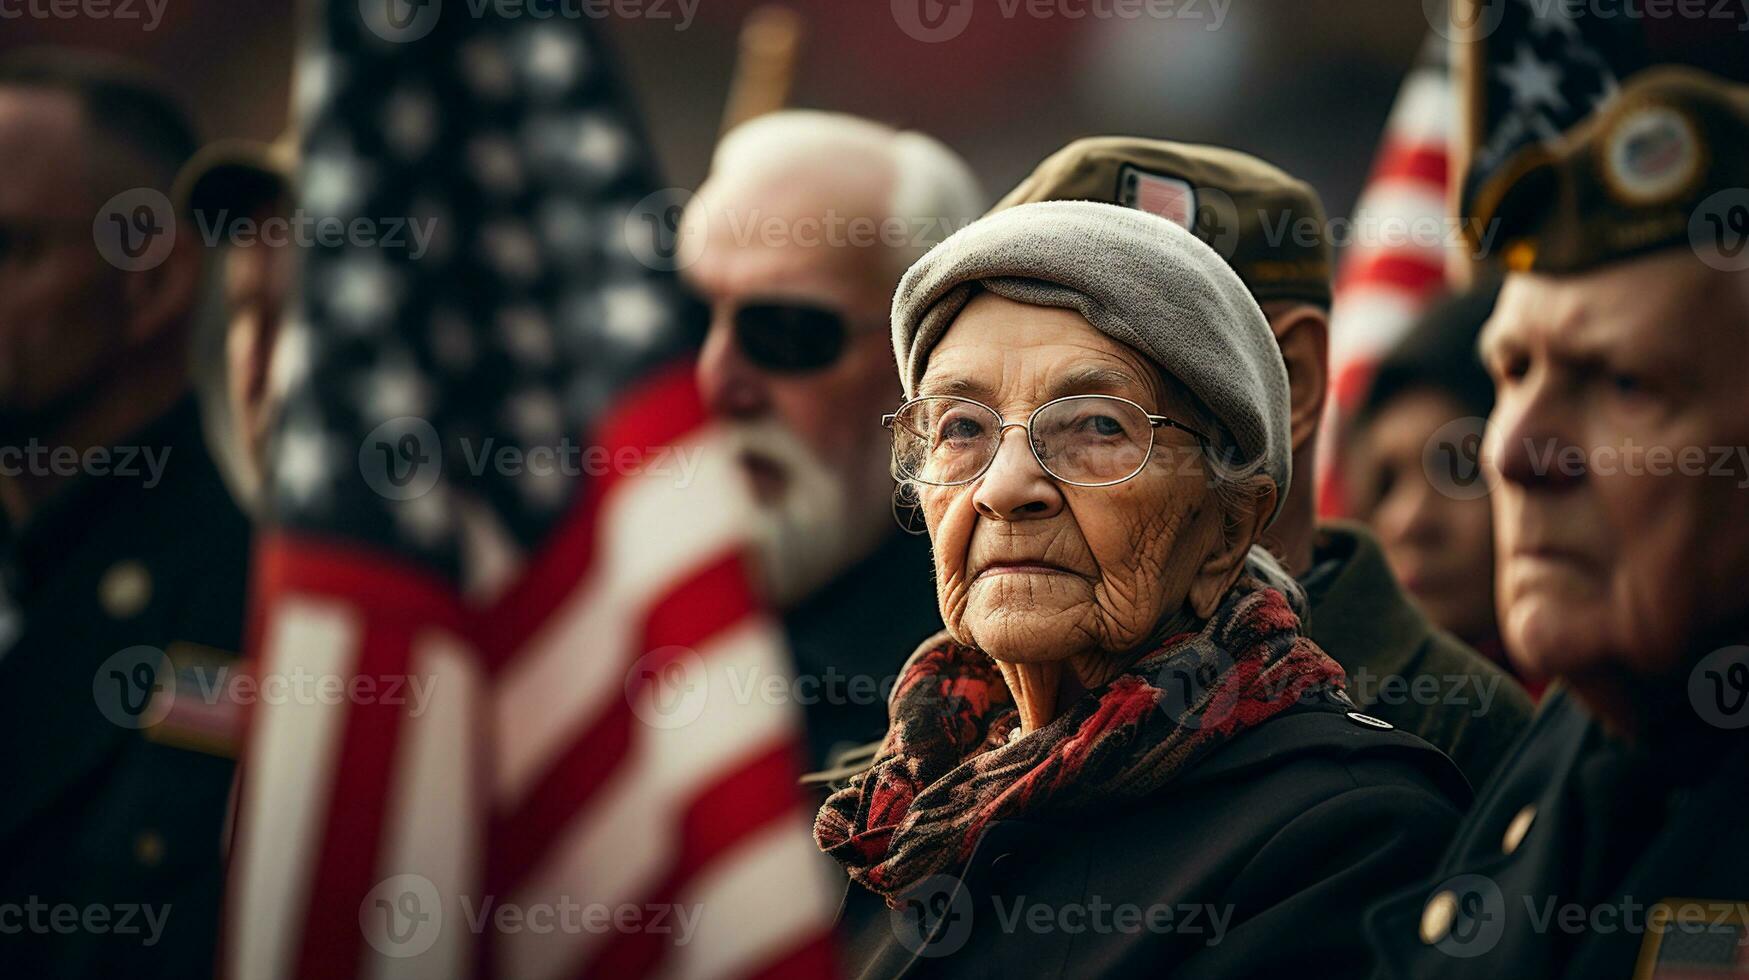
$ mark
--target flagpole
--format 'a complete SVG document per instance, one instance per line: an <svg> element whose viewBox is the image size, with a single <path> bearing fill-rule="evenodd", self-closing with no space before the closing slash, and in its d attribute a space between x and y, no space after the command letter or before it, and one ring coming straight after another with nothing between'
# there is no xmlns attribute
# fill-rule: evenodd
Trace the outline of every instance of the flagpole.
<svg viewBox="0 0 1749 980"><path fill-rule="evenodd" d="M1455 30L1450 46L1449 62L1457 110L1450 136L1450 167L1446 190L1449 216L1462 229L1465 216L1462 212L1463 191L1469 166L1481 136L1481 54L1484 37L1481 31L1481 8L1490 0L1451 0L1452 25ZM1464 250L1447 254L1446 282L1453 291L1468 289L1475 280L1479 261L1467 246L1467 237L1460 236L1466 243Z"/></svg>
<svg viewBox="0 0 1749 980"><path fill-rule="evenodd" d="M801 33L801 19L794 11L781 5L772 4L756 8L746 19L740 35L739 50L722 121L722 131L726 132L746 120L783 108L788 102L794 78Z"/></svg>

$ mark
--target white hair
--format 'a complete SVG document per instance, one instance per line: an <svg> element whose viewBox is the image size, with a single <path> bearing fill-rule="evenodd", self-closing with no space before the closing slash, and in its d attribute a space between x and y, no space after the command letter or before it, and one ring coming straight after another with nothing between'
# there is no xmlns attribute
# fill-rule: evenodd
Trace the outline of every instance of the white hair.
<svg viewBox="0 0 1749 980"><path fill-rule="evenodd" d="M811 110L784 110L755 117L729 131L716 146L711 165L711 175L777 173L800 168L830 166L834 160L882 160L890 166L892 178L885 218L901 221L906 230L903 242L895 244L896 276L937 243L981 216L988 204L983 189L965 161L940 141L919 132L902 130L848 114Z"/></svg>

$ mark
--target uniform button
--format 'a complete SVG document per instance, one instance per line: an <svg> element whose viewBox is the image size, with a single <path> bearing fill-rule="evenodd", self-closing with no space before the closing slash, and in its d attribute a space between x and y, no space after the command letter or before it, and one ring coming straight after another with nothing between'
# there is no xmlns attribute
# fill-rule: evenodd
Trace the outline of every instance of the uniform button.
<svg viewBox="0 0 1749 980"><path fill-rule="evenodd" d="M1393 729L1393 725L1379 718L1356 711L1347 712L1347 717L1358 724L1378 729L1385 730Z"/></svg>
<svg viewBox="0 0 1749 980"><path fill-rule="evenodd" d="M145 830L136 835L134 843L135 860L143 867L154 868L161 864L164 856L165 842L160 834L152 830Z"/></svg>
<svg viewBox="0 0 1749 980"><path fill-rule="evenodd" d="M1458 908L1458 899L1454 891L1446 890L1436 894L1428 901L1421 919L1419 935L1424 944L1433 945L1444 939L1450 933Z"/></svg>
<svg viewBox="0 0 1749 980"><path fill-rule="evenodd" d="M1522 808L1513 818L1505 830L1502 842L1503 854L1512 855L1523 841L1535 820L1537 809L1533 803Z"/></svg>
<svg viewBox="0 0 1749 980"><path fill-rule="evenodd" d="M133 560L124 560L114 564L106 570L99 581L98 594L101 606L110 617L117 619L131 618L145 609L151 598L153 584L151 574L141 562Z"/></svg>

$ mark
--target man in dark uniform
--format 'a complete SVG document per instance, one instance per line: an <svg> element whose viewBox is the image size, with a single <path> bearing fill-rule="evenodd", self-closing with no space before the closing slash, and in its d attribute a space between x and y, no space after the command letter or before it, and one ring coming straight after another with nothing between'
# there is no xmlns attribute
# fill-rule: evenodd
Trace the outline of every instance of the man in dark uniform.
<svg viewBox="0 0 1749 980"><path fill-rule="evenodd" d="M0 309L0 501L5 517L0 633L0 822L0 975L23 977L198 977L212 972L221 886L222 835L231 783L232 716L221 696L240 639L249 530L207 457L187 375L189 333L201 267L195 235L177 227L164 190L196 146L192 127L162 91L124 67L64 54L16 58L0 67Z"/></svg>
<svg viewBox="0 0 1749 980"><path fill-rule="evenodd" d="M1497 221L1509 273L1480 345L1498 394L1482 453L1493 481L1500 624L1513 659L1557 681L1531 730L1477 801L1437 872L1422 885L1374 909L1368 925L1385 974L1392 977L1743 977L1749 966L1749 628L1749 261L1749 90L1689 69L1660 68L1632 77L1608 106L1479 198L1481 223Z"/></svg>
<svg viewBox="0 0 1749 980"><path fill-rule="evenodd" d="M1225 148L1122 137L1081 139L1051 156L997 205L997 209L1043 200L1097 200L1151 211L1190 228L1226 258L1259 302L1280 345L1289 376L1295 480L1265 541L1306 588L1311 604L1307 633L1348 672L1350 692L1362 710L1414 734L1448 754L1474 785L1485 779L1530 718L1531 702L1511 678L1451 634L1433 625L1414 607L1387 566L1377 541L1361 524L1316 520L1316 446L1328 388L1327 335L1331 298L1331 257L1324 210L1315 189L1263 160Z"/></svg>
<svg viewBox="0 0 1749 980"><path fill-rule="evenodd" d="M895 526L894 484L889 472L890 438L878 420L901 400L888 329L888 306L901 274L926 247L975 219L987 202L966 164L935 139L838 113L784 111L757 117L729 131L715 152L709 177L687 209L687 233L679 254L682 276L710 308L710 323L696 371L705 402L734 438L757 505L752 535L765 595L779 611L795 668L793 697L803 708L811 763L880 734L887 727L886 693L908 653L940 627L928 542Z"/></svg>

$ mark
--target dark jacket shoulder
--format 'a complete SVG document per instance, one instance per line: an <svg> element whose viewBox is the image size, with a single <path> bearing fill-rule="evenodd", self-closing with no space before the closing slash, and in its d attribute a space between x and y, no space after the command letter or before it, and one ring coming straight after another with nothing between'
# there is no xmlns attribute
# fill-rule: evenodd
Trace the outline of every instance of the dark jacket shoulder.
<svg viewBox="0 0 1749 980"><path fill-rule="evenodd" d="M1180 779L1147 798L1070 818L1000 821L986 830L964 867L927 881L895 911L857 884L849 884L843 914L854 975L1249 977L1274 975L1319 963L1321 976L1359 976L1371 967L1358 926L1365 905L1423 874L1435 862L1467 801L1467 786L1447 758L1412 736L1351 715L1352 706L1330 703L1297 708L1243 733Z"/></svg>
<svg viewBox="0 0 1749 980"><path fill-rule="evenodd" d="M1362 709L1414 734L1450 756L1474 786L1482 785L1529 723L1535 707L1515 679L1449 633L1433 625L1409 600L1387 565L1378 542L1363 525L1338 520L1321 525L1313 572L1305 579L1312 606L1305 632L1343 667L1349 678L1348 690Z"/></svg>

